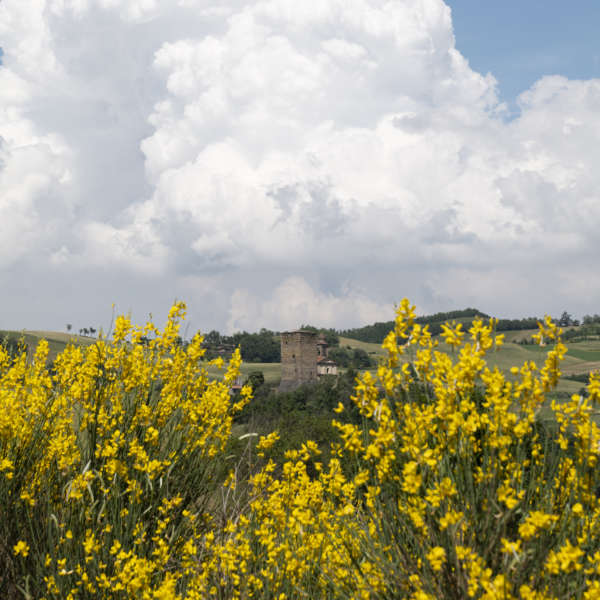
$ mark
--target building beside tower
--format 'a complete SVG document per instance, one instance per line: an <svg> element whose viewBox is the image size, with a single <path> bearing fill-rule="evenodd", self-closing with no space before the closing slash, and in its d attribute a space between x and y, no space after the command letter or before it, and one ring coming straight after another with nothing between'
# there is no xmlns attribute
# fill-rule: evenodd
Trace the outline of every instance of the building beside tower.
<svg viewBox="0 0 600 600"><path fill-rule="evenodd" d="M317 340L317 376L330 375L337 375L337 364L328 357L328 345L323 334L320 334Z"/></svg>

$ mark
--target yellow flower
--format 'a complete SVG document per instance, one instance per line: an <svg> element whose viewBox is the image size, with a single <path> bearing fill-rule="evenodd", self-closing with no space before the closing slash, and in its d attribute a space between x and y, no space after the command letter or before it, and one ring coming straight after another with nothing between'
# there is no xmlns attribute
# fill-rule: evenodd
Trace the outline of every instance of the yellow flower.
<svg viewBox="0 0 600 600"><path fill-rule="evenodd" d="M13 547L13 551L15 555L16 556L20 555L24 557L27 557L29 553L30 548L29 546L25 541L21 540Z"/></svg>
<svg viewBox="0 0 600 600"><path fill-rule="evenodd" d="M521 540L514 541L510 541L505 538L501 538L502 551L504 554L508 554L515 555L519 554L522 550L521 544L522 544Z"/></svg>
<svg viewBox="0 0 600 600"><path fill-rule="evenodd" d="M549 529L553 523L557 521L558 517L555 515L547 514L540 511L532 511L527 517L524 522L519 525L519 535L525 540L529 540L539 532L544 529Z"/></svg>
<svg viewBox="0 0 600 600"><path fill-rule="evenodd" d="M0 459L0 472L4 472L6 479L12 479L14 474L14 466L11 460L6 458L2 458L4 459Z"/></svg>
<svg viewBox="0 0 600 600"><path fill-rule="evenodd" d="M277 430L265 436L260 436L259 440L256 446L256 449L261 452L270 448L280 439Z"/></svg>
<svg viewBox="0 0 600 600"><path fill-rule="evenodd" d="M546 562L546 570L555 576L561 572L568 573L581 570L582 566L580 560L584 553L581 549L572 545L568 539L559 551L551 551Z"/></svg>
<svg viewBox="0 0 600 600"><path fill-rule="evenodd" d="M499 501L504 503L507 507L510 510L514 508L524 496L524 489L517 493L507 482L499 486L498 489L497 496Z"/></svg>
<svg viewBox="0 0 600 600"><path fill-rule="evenodd" d="M429 551L426 555L426 557L434 571L440 571L442 568L446 560L446 553L445 549L439 546L436 546Z"/></svg>
<svg viewBox="0 0 600 600"><path fill-rule="evenodd" d="M462 323L457 323L453 322L450 324L442 324L442 331L441 335L444 339L445 343L449 345L454 349L461 345L462 341L464 337L465 333L462 329L463 326Z"/></svg>
<svg viewBox="0 0 600 600"><path fill-rule="evenodd" d="M402 489L408 493L413 494L417 494L422 482L422 476L417 472L418 468L418 463L415 461L410 461L403 466L403 478Z"/></svg>

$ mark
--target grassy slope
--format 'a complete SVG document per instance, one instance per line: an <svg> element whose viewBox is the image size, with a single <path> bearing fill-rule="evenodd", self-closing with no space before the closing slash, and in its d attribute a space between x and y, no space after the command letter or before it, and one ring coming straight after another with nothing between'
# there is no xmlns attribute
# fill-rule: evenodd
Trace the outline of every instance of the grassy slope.
<svg viewBox="0 0 600 600"><path fill-rule="evenodd" d="M266 383L274 384L278 384L281 378L281 363L242 363L241 370L242 379L245 379L253 371L260 371L263 373ZM220 370L216 367L211 365L206 365L206 369L209 376L215 378L222 376L224 369Z"/></svg>
<svg viewBox="0 0 600 600"><path fill-rule="evenodd" d="M504 332L506 343L495 352L490 352L487 357L489 366L498 368L507 373L512 366L521 366L524 362L534 360L539 367L543 362L545 354L549 348L535 345L521 345L508 340L515 340L528 339L536 330L526 331L512 331ZM600 370L600 341L587 341L567 344L568 351L562 364L562 370L565 375L587 373L592 370ZM340 345L363 349L375 358L384 354L380 346L347 338L340 338ZM563 379L557 390L572 393L576 393L583 385L582 383ZM453 350L441 341L438 347L439 351L451 354Z"/></svg>
<svg viewBox="0 0 600 600"><path fill-rule="evenodd" d="M380 344L372 343L365 342L356 340L351 338L339 337L339 343L340 347L360 348L375 358L379 356L383 356L385 353Z"/></svg>
<svg viewBox="0 0 600 600"><path fill-rule="evenodd" d="M69 342L79 345L89 346L95 342L95 338L59 332L47 331L39 331L26 330L22 331L0 331L0 339L10 338L12 339L23 340L25 344L29 347L29 355L32 355L38 343L41 339L47 339L49 347L49 360L53 361L59 353L63 351Z"/></svg>

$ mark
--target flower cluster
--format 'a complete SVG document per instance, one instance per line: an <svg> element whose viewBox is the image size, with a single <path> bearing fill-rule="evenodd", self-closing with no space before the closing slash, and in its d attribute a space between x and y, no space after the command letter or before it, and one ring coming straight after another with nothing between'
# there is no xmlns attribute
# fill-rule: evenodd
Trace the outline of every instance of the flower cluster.
<svg viewBox="0 0 600 600"><path fill-rule="evenodd" d="M135 328L127 317L116 318L113 340L100 339L86 349L70 344L49 369L47 365L48 343L41 341L30 364L24 354L13 359L0 348L0 574L0 596L10 592L9 576L19 570L30 591L36 598L147 598L171 598L185 575L191 549L190 540L212 527L208 506L226 473L223 457L235 413L250 399L250 388L246 387L236 403L232 403L231 385L238 375L241 361L239 350L234 353L221 381L210 380L202 363L202 336L196 336L184 349L177 335L186 306L178 302L171 310L163 332L151 324Z"/></svg>
<svg viewBox="0 0 600 600"><path fill-rule="evenodd" d="M398 308L395 328L383 342L388 356L375 375L366 372L357 379L353 400L363 421L333 420L341 439L331 447L331 460L321 465L311 453L291 452L279 472L271 462L252 479L254 498L242 519L230 522L220 540L213 541L197 567L206 585L201 590L206 597L367 598L412 598L421 600L447 598L511 599L597 598L600 587L600 516L598 459L600 432L592 416L592 406L598 398L599 379L592 375L586 398L576 395L567 403L551 403L553 418L543 422L541 412L560 377L560 362L567 350L560 340L561 330L549 319L540 324L539 340L555 342L541 367L529 362L512 370L511 377L487 366L486 354L502 345L502 337L494 333L495 321L476 320L467 333L460 324L446 324L441 336L454 352L441 352L427 328L414 323L414 308L405 299ZM344 415L343 404L335 412ZM307 474L310 463L315 473Z"/></svg>
<svg viewBox="0 0 600 600"><path fill-rule="evenodd" d="M113 341L101 340L86 350L70 345L50 370L46 367L47 345L41 343L32 362L0 352L0 574L0 592L9 595L17 586L35 598L219 598L404 598L418 600L452 598L541 600L600 597L600 475L598 468L600 433L592 411L600 396L600 377L592 373L586 394L561 403L549 397L560 378L560 363L566 352L559 328L549 319L540 324L539 343L552 343L542 366L529 361L505 374L489 367L485 356L503 344L493 321L476 320L467 332L459 323L447 323L440 336L453 351L444 353L427 328L415 323L414 307L405 299L398 307L395 326L382 344L388 354L375 373L365 372L356 379L352 412L340 402L333 423L339 435L327 451L311 440L286 453L281 465L268 458L280 435L241 435L255 445L258 460L239 486L242 470L231 463L227 448L235 414L251 397L248 387L236 398L229 390L239 371L240 357L236 351L221 381L210 380L202 365L201 336L183 349L176 334L185 307L176 304L162 333L151 324L136 329L126 317L117 319Z"/></svg>

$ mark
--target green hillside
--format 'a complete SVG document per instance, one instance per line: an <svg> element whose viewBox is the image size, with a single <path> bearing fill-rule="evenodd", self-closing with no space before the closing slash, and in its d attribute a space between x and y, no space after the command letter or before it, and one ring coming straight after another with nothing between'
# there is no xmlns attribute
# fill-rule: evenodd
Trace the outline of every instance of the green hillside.
<svg viewBox="0 0 600 600"><path fill-rule="evenodd" d="M568 380L569 375L587 374L591 371L600 370L600 341L583 341L583 342L566 343L568 350L562 365L563 378L560 383L557 391L561 392L574 393L578 392L585 383ZM489 353L487 357L489 368L498 367L510 379L514 379L508 370L514 366L521 366L524 362L534 360L539 367L543 363L545 354L549 348L536 345L525 345L516 343L512 341L507 341L497 350ZM375 358L385 356L384 352L379 344L364 342L345 337L340 337L340 345L363 349ZM530 339L535 330L519 330L502 332L505 336L505 340L513 340ZM452 349L444 343L438 336L439 345L437 350L445 353L452 354ZM414 349L405 356L408 362L414 355Z"/></svg>
<svg viewBox="0 0 600 600"><path fill-rule="evenodd" d="M530 340L536 329L503 331L505 338L505 344L497 350L488 354L488 363L490 367L496 366L512 379L509 369L514 366L520 366L526 361L534 360L539 366L543 363L544 355L548 348L532 344L521 344L516 342ZM585 382L569 380L570 375L583 375L595 370L600 370L600 340L578 340L566 342L568 351L562 364L563 378L557 391L572 393L576 393L584 386ZM0 331L0 339L22 340L28 347L29 356L31 357L40 339L47 339L50 348L49 361L53 361L60 352L70 343L86 346L95 343L95 338L61 332L25 330L21 332L15 331ZM243 380L253 371L262 371L267 383L275 386L281 379L281 363L254 363L244 362L241 369ZM368 353L375 361L384 357L385 353L380 344L367 342L340 335L339 344L341 348L361 349ZM452 354L452 349L446 346L438 335L439 351ZM216 367L206 366L210 376L218 376L221 372ZM456 321L464 321L466 328L473 317L458 317ZM412 356L409 352L405 360L411 360Z"/></svg>
<svg viewBox="0 0 600 600"><path fill-rule="evenodd" d="M12 340L21 341L28 347L28 357L32 356L40 340L44 339L48 342L49 348L49 355L48 360L53 361L59 353L63 351L69 342L79 345L87 346L94 343L96 339L91 337L83 336L60 332L26 330L20 331L0 330L0 340Z"/></svg>

